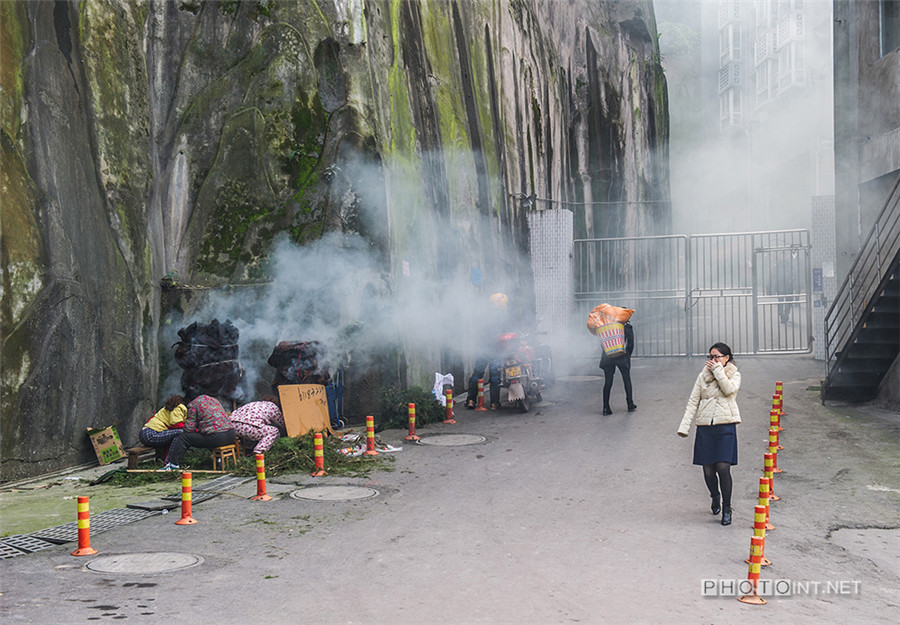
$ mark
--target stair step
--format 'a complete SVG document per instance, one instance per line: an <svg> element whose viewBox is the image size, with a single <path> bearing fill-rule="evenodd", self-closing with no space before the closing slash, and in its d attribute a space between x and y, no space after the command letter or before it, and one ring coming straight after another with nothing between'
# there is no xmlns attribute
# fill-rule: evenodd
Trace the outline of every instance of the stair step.
<svg viewBox="0 0 900 625"><path fill-rule="evenodd" d="M858 342L846 348L845 353L848 358L858 358L862 357L869 358L886 358L892 360L895 358L898 352L898 345L887 342Z"/></svg>
<svg viewBox="0 0 900 625"><path fill-rule="evenodd" d="M887 359L883 358L876 359L860 357L861 358L849 358L845 360L837 370L842 374L868 374L882 376L887 372L894 360L894 358Z"/></svg>
<svg viewBox="0 0 900 625"><path fill-rule="evenodd" d="M826 400L861 401L868 401L875 397L878 390L878 386L868 386L858 385L848 386L831 384L822 387L822 398Z"/></svg>
<svg viewBox="0 0 900 625"><path fill-rule="evenodd" d="M839 372L832 371L830 378L832 385L837 386L855 387L856 386L871 386L877 388L883 377L884 373L839 371Z"/></svg>

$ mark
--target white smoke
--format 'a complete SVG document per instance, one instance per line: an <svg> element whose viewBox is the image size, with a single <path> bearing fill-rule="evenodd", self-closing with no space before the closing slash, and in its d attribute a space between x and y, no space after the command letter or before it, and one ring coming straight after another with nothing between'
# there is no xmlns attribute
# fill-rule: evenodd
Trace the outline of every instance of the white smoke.
<svg viewBox="0 0 900 625"><path fill-rule="evenodd" d="M325 346L331 367L350 364L360 368L384 365L380 360L386 352L403 350L414 362L408 374L410 385L431 386L428 377L440 369L442 356L451 353L465 362L466 375L479 348L479 333L490 294L499 291L509 292L512 309L530 309L531 293L524 292L504 270L506 266L529 267L528 260L509 243L498 242L496 218L479 216L474 209L456 208L446 217L421 204L421 190L406 168L391 168L350 159L336 166L335 180L351 181L343 195L343 221L378 228L386 218L384 188L390 195L389 223L380 226L391 230L391 254L387 257L368 240L356 234L333 232L301 247L284 236L275 240L264 268L267 284L214 291L198 309L180 320L172 318L164 339L170 345L178 340L177 330L193 322L230 321L239 329L240 360L245 372L244 390L252 396L266 392L275 372L265 361L280 341L318 341ZM180 393L180 371L173 362L162 392ZM444 263L440 255L441 237L449 237L458 253ZM477 244L487 235L494 242L497 258L489 258ZM446 172L454 182L472 177L465 164L460 173ZM466 199L467 188L457 206L476 206ZM534 320L519 319L520 329Z"/></svg>

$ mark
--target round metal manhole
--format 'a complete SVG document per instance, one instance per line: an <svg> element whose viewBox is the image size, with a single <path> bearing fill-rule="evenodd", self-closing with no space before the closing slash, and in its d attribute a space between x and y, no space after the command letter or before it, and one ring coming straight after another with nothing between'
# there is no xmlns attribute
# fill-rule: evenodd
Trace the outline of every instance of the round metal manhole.
<svg viewBox="0 0 900 625"><path fill-rule="evenodd" d="M204 561L200 556L183 553L162 552L160 553L141 553L123 554L100 557L89 562L85 567L92 571L106 573L151 574L165 573L193 567L200 564Z"/></svg>
<svg viewBox="0 0 900 625"><path fill-rule="evenodd" d="M589 382L602 381L603 378L601 376L589 375L573 375L569 376L562 376L556 379L559 381L566 382Z"/></svg>
<svg viewBox="0 0 900 625"><path fill-rule="evenodd" d="M467 434L440 434L420 438L419 444L439 446L453 446L472 445L485 443L487 439L483 436Z"/></svg>
<svg viewBox="0 0 900 625"><path fill-rule="evenodd" d="M377 496L379 492L372 488L356 486L349 486L333 485L331 486L323 486L309 487L297 490L290 493L291 497L296 499L320 501L341 501L365 499Z"/></svg>

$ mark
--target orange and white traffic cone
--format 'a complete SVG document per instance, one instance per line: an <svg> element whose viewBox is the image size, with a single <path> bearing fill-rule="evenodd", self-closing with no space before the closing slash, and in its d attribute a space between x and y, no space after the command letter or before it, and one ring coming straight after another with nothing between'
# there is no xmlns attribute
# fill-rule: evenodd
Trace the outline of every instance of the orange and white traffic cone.
<svg viewBox="0 0 900 625"><path fill-rule="evenodd" d="M375 456L380 454L375 448L375 438L374 417L370 415L366 417L366 450L363 455Z"/></svg>
<svg viewBox="0 0 900 625"><path fill-rule="evenodd" d="M771 454L767 453L763 455L765 463L763 476L768 480L769 488L769 493L768 498L770 502L780 500L780 497L777 496L774 491L774 477L773 466L774 460L771 458L765 458Z"/></svg>
<svg viewBox="0 0 900 625"><path fill-rule="evenodd" d="M191 525L199 522L192 517L192 473L188 472L182 472L182 515L180 519L174 523L177 525Z"/></svg>
<svg viewBox="0 0 900 625"><path fill-rule="evenodd" d="M758 505L765 507L765 518L766 524L765 529L768 531L774 530L776 527L769 522L770 515L769 498L769 479L761 476L759 479L759 492Z"/></svg>
<svg viewBox="0 0 900 625"><path fill-rule="evenodd" d="M416 434L415 428L416 414L416 408L415 403L408 403L408 434L403 440L417 441L421 439Z"/></svg>
<svg viewBox="0 0 900 625"><path fill-rule="evenodd" d="M762 546L764 539L755 535L751 537L751 545L749 561L748 580L752 586L752 593L740 596L738 600L745 603L756 605L762 605L767 602L757 594L757 588L760 576Z"/></svg>
<svg viewBox="0 0 900 625"><path fill-rule="evenodd" d="M251 499L255 501L267 501L272 500L272 497L266 494L266 484L264 454L255 454L257 489L257 494Z"/></svg>
<svg viewBox="0 0 900 625"><path fill-rule="evenodd" d="M774 394L772 402L772 412L777 411L777 417L776 424L780 432L784 430L781 424L780 418L783 414L781 409L782 407L782 398L779 394Z"/></svg>
<svg viewBox="0 0 900 625"><path fill-rule="evenodd" d="M772 563L765 557L766 514L766 510L764 506L758 505L754 507L754 522L753 527L754 531L754 535L763 538L760 562L761 566L767 566ZM749 557L745 562L750 563Z"/></svg>
<svg viewBox="0 0 900 625"><path fill-rule="evenodd" d="M780 406L779 408L781 416L788 415L784 409L783 387L783 383L780 381L776 381L775 386L775 394L779 395L780 402Z"/></svg>
<svg viewBox="0 0 900 625"><path fill-rule="evenodd" d="M484 405L484 379L479 379L477 383L477 404L476 411L487 411Z"/></svg>
<svg viewBox="0 0 900 625"><path fill-rule="evenodd" d="M90 526L89 497L85 496L77 496L77 522L78 548L70 555L77 556L85 556L97 554L99 552L91 547L90 538Z"/></svg>
<svg viewBox="0 0 900 625"><path fill-rule="evenodd" d="M449 424L454 424L457 422L454 420L453 407L453 393L452 389L447 389L445 393L446 397L445 419L442 423Z"/></svg>
<svg viewBox="0 0 900 625"><path fill-rule="evenodd" d="M779 451L785 449L779 443L779 432L776 426L770 425L769 432L769 447Z"/></svg>
<svg viewBox="0 0 900 625"><path fill-rule="evenodd" d="M322 432L314 432L314 457L315 469L311 476L314 477L319 477L326 476L327 473L324 469L324 440Z"/></svg>
<svg viewBox="0 0 900 625"><path fill-rule="evenodd" d="M772 439L770 435L770 443L768 447L768 454L764 454L764 460L766 455L771 455L772 459L772 463L770 469L772 473L782 473L783 471L778 467L777 462L777 445L772 444ZM770 426L770 434L773 430L777 433L778 429L774 426ZM767 468L767 464L763 466Z"/></svg>
<svg viewBox="0 0 900 625"><path fill-rule="evenodd" d="M770 411L770 422L769 427L780 428L780 414L778 410L773 407Z"/></svg>

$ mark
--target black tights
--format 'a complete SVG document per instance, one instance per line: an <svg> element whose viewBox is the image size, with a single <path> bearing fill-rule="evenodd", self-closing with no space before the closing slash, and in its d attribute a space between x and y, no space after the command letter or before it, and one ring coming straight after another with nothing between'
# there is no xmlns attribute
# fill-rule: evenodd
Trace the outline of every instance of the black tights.
<svg viewBox="0 0 900 625"><path fill-rule="evenodd" d="M719 489L721 486L722 506L726 508L730 507L733 483L730 471L731 464L727 462L718 462L714 464L708 464L702 465L704 477L707 486L711 496L715 496L719 494Z"/></svg>
<svg viewBox="0 0 900 625"><path fill-rule="evenodd" d="M630 408L634 404L632 383L630 375L630 367L625 367L618 365L607 365L602 367L604 374L603 401L603 406L606 410L610 408L610 396L615 374L617 366L621 374L625 389L627 406Z"/></svg>

